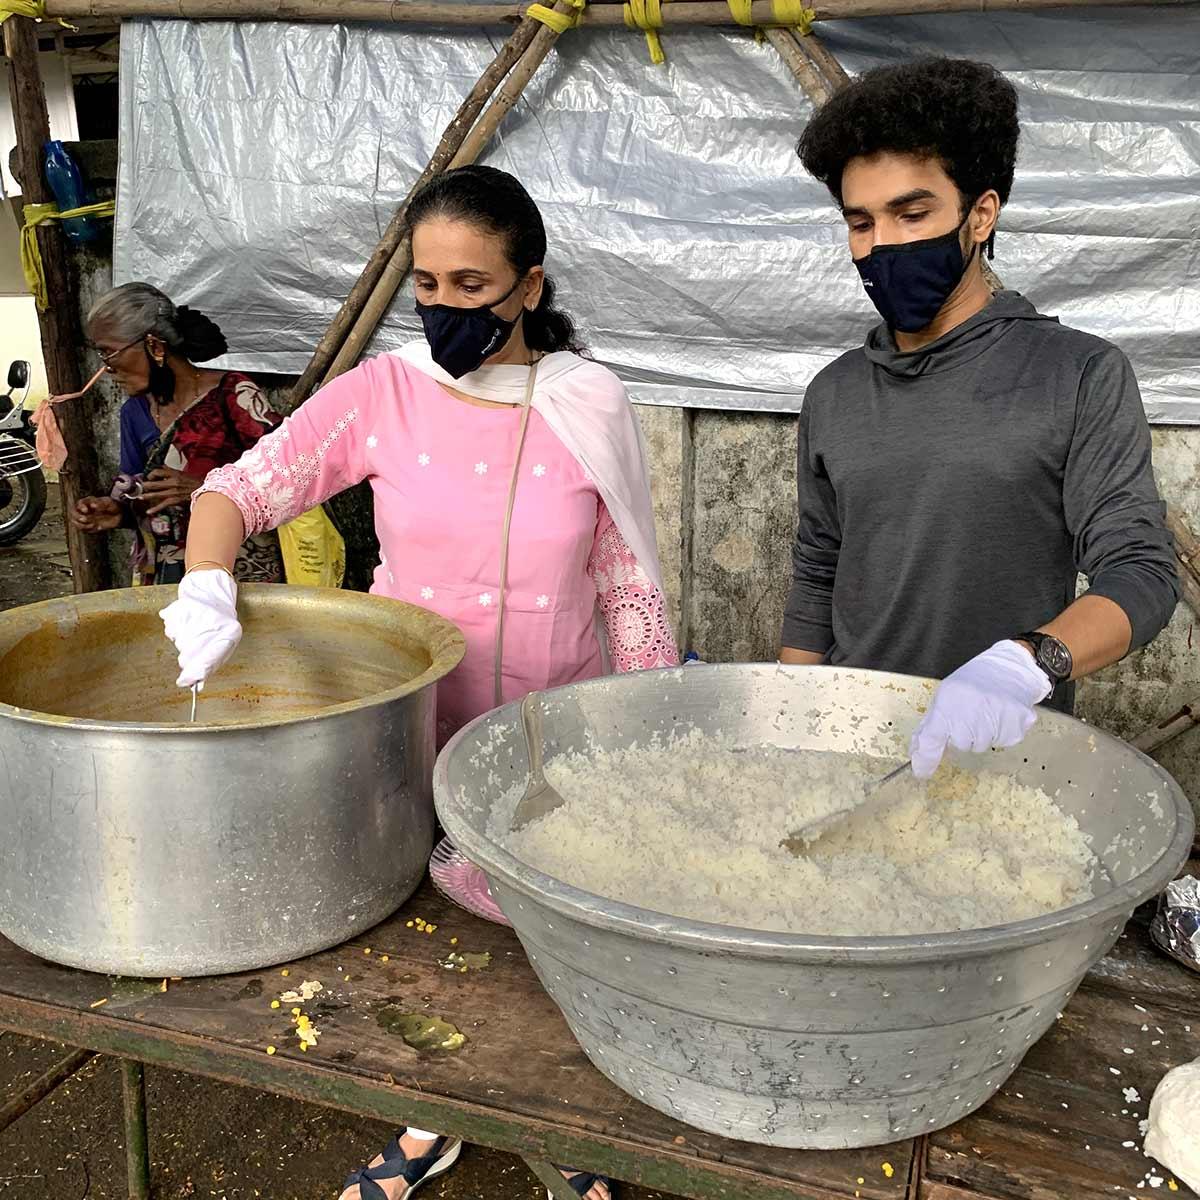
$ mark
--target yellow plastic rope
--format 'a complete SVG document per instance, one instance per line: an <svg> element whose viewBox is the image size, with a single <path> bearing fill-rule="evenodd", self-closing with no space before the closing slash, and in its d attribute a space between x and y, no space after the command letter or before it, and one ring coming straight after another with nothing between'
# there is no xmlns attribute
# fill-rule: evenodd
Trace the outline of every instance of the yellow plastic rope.
<svg viewBox="0 0 1200 1200"><path fill-rule="evenodd" d="M535 3L526 10L527 16L542 23L561 35L578 24L582 12L583 4L578 4L576 13L570 14L560 13L544 5Z"/></svg>
<svg viewBox="0 0 1200 1200"><path fill-rule="evenodd" d="M578 24L587 5L587 0L570 0L577 12L571 14L563 14L548 6L540 3L534 3L526 11L527 16L546 25L560 35Z"/></svg>
<svg viewBox="0 0 1200 1200"><path fill-rule="evenodd" d="M752 11L752 0L726 0L733 20L741 26L753 26Z"/></svg>
<svg viewBox="0 0 1200 1200"><path fill-rule="evenodd" d="M48 306L48 298L43 264L35 230L37 226L47 221L91 216L100 217L112 217L116 211L114 201L105 201L100 203L60 212L54 203L24 205L24 224L21 231L20 256L24 277L39 311L45 311ZM0 0L0 4L14 2L14 0Z"/></svg>
<svg viewBox="0 0 1200 1200"><path fill-rule="evenodd" d="M780 25L795 27L802 36L806 36L812 33L812 23L816 17L815 10L806 8L801 0L772 0L772 12L775 22Z"/></svg>
<svg viewBox="0 0 1200 1200"><path fill-rule="evenodd" d="M43 20L45 16L45 0L0 0L0 25L10 16L21 16L36 20ZM77 27L58 17L57 23L68 30L76 31Z"/></svg>
<svg viewBox="0 0 1200 1200"><path fill-rule="evenodd" d="M627 27L644 30L651 60L654 65L662 65L665 61L665 55L657 31L663 27L662 4L666 0L626 0L623 7L624 20Z"/></svg>

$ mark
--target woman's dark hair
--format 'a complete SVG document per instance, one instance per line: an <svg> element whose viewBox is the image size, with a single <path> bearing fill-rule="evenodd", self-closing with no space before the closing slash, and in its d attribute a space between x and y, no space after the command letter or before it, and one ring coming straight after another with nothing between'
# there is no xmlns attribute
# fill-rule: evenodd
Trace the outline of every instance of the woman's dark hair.
<svg viewBox="0 0 1200 1200"><path fill-rule="evenodd" d="M937 159L959 190L966 206L992 188L1006 204L1012 187L1019 134L1017 95L1014 86L991 65L965 59L929 58L868 71L830 99L812 118L799 140L798 153L806 169L827 186L838 203L842 203L841 180L849 160L885 152Z"/></svg>
<svg viewBox="0 0 1200 1200"><path fill-rule="evenodd" d="M143 282L131 282L111 289L90 309L86 325L104 324L112 330L114 337L123 342L132 342L150 333L160 338L169 349L191 362L203 362L224 354L229 347L219 327L202 313L185 305L177 306L158 288Z"/></svg>
<svg viewBox="0 0 1200 1200"><path fill-rule="evenodd" d="M507 259L521 278L533 267L544 265L547 246L545 227L540 212L525 188L510 174L489 166L471 165L444 172L421 190L408 206L407 223L410 231L422 222L437 217L465 221L502 239ZM523 316L524 339L530 349L546 352L583 350L570 316L554 306L556 287L547 275L537 307Z"/></svg>

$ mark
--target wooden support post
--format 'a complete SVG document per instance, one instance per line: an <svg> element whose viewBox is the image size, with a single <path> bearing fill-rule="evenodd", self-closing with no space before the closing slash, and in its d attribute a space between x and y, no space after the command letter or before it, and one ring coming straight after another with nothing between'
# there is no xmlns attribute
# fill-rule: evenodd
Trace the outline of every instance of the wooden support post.
<svg viewBox="0 0 1200 1200"><path fill-rule="evenodd" d="M1179 573L1182 595L1182 600L1196 615L1200 617L1200 583L1186 570L1181 568Z"/></svg>
<svg viewBox="0 0 1200 1200"><path fill-rule="evenodd" d="M526 18L513 33L471 91L444 132L429 162L394 215L350 293L319 343L307 367L293 388L288 408L295 408L309 396L323 378L386 270L399 253L403 258L407 207L415 195L436 175L444 170L459 150L483 108L500 83L528 48L540 26L536 20Z"/></svg>
<svg viewBox="0 0 1200 1200"><path fill-rule="evenodd" d="M834 90L818 68L802 49L802 43L808 39L796 38L789 29L768 28L764 30L765 36L791 71L815 107L821 107L832 95Z"/></svg>
<svg viewBox="0 0 1200 1200"><path fill-rule="evenodd" d="M137 1061L122 1059L121 1066L129 1200L151 1200L147 1120L143 1065Z"/></svg>
<svg viewBox="0 0 1200 1200"><path fill-rule="evenodd" d="M50 137L48 113L39 65L35 23L26 17L10 16L3 24L4 49L11 64L10 88L24 203L44 203L54 201L42 175L42 150ZM55 394L78 392L81 382L76 354L82 339L64 234L55 222L44 222L36 231L47 283L49 306L39 317L42 348L50 391ZM99 475L92 428L92 406L89 396L61 404L56 413L69 458L59 475L63 509L68 512L80 497L99 493ZM104 537L80 533L67 521L67 543L76 593L100 590L109 586L110 574Z"/></svg>
<svg viewBox="0 0 1200 1200"><path fill-rule="evenodd" d="M774 46L809 96L815 106L819 107L850 82L849 76L833 54L824 45L815 34L802 35L790 29L768 29L764 31L769 42Z"/></svg>
<svg viewBox="0 0 1200 1200"><path fill-rule="evenodd" d="M1167 507L1167 525L1173 537L1177 556L1184 571L1200 582L1200 540L1192 531L1180 513L1174 507Z"/></svg>
<svg viewBox="0 0 1200 1200"><path fill-rule="evenodd" d="M58 1062L16 1096L0 1107L0 1131L4 1130L29 1111L75 1074L94 1057L94 1053L86 1050L75 1050Z"/></svg>
<svg viewBox="0 0 1200 1200"><path fill-rule="evenodd" d="M1184 600L1195 613L1200 617L1200 541L1192 531L1180 513L1172 507L1168 507L1166 522L1174 541L1175 551L1179 564L1179 574Z"/></svg>
<svg viewBox="0 0 1200 1200"><path fill-rule="evenodd" d="M1186 732L1200 724L1200 696L1183 706L1175 713L1159 722L1136 737L1131 744L1143 753L1150 754Z"/></svg>
<svg viewBox="0 0 1200 1200"><path fill-rule="evenodd" d="M523 90L547 56L559 36L558 31L542 24L494 99L465 139L450 163L451 168L474 162L490 140L504 118L515 105ZM322 382L328 382L353 367L394 298L411 266L411 246L404 240L392 256ZM567 0L558 0L554 7L555 12L570 14L578 10Z"/></svg>
<svg viewBox="0 0 1200 1200"><path fill-rule="evenodd" d="M795 36L802 51L818 70L829 85L831 92L835 92L846 86L850 81L850 77L837 59L815 33L804 36Z"/></svg>

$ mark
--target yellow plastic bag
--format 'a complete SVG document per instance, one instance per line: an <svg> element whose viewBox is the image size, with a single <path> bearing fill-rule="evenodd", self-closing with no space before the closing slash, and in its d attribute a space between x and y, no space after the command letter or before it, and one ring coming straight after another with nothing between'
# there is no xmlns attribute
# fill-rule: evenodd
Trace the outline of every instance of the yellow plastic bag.
<svg viewBox="0 0 1200 1200"><path fill-rule="evenodd" d="M317 506L279 528L278 532L286 579L288 585L341 588L345 571L345 545L344 540L322 507Z"/></svg>

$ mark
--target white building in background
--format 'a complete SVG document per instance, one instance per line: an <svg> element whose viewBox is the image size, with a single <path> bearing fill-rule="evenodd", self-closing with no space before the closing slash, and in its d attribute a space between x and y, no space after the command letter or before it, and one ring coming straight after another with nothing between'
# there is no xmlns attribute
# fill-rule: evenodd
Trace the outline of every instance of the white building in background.
<svg viewBox="0 0 1200 1200"><path fill-rule="evenodd" d="M20 358L28 360L33 368L29 402L35 403L47 394L47 386L35 305L25 285L19 259L19 233L20 187L9 171L9 155L16 142L7 75L10 66L6 59L3 63L5 76L0 93L0 381L2 385L10 361ZM78 133L73 82L65 57L56 53L42 52L41 67L46 94L52 138L67 141L78 140Z"/></svg>

